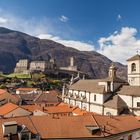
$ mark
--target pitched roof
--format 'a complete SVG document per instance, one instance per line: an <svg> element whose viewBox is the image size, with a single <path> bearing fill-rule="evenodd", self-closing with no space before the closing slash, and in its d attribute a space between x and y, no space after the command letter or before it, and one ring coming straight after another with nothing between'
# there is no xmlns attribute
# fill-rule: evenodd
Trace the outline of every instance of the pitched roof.
<svg viewBox="0 0 140 140"><path fill-rule="evenodd" d="M0 140L5 140L8 138L4 137L3 138L2 124L5 122L16 121L18 125L24 125L34 134L35 134L39 133L42 139L53 138L85 138L90 137L88 138L96 137L100 137L111 136L116 134L120 134L124 132L136 130L140 130L140 124L134 116L119 116L113 117L97 115L74 116L67 117L53 118L45 115L43 116L20 117L4 119L0 119ZM93 127L100 128L98 133L93 134L88 131L90 130L86 127Z"/></svg>
<svg viewBox="0 0 140 140"><path fill-rule="evenodd" d="M83 115L89 112L85 111L87 110L83 110L77 107L78 108L73 109L73 111L71 111L75 114L73 115Z"/></svg>
<svg viewBox="0 0 140 140"><path fill-rule="evenodd" d="M36 110L41 110L42 112L43 108L39 105L24 105L21 107L29 111L34 112Z"/></svg>
<svg viewBox="0 0 140 140"><path fill-rule="evenodd" d="M67 106L69 105L65 106L66 105L62 106L55 106L49 107L45 107L44 111L45 109L45 112L52 114L50 113L71 113L69 112L73 113L72 112L75 107Z"/></svg>
<svg viewBox="0 0 140 140"><path fill-rule="evenodd" d="M139 128L140 124L134 116L128 115L114 116L110 117L108 116L94 115L94 117L98 123L100 127L101 126L105 126L105 128L104 135L107 136L111 134L114 135L112 134L117 134L133 130L138 129L140 128L140 126Z"/></svg>
<svg viewBox="0 0 140 140"><path fill-rule="evenodd" d="M27 110L27 109L12 103L8 103L6 104L2 105L4 106L0 106L0 115L2 115L2 116L7 114L17 109L18 108L22 109ZM28 112L32 113L31 112L30 109ZM17 113L20 114L20 113L21 112Z"/></svg>
<svg viewBox="0 0 140 140"><path fill-rule="evenodd" d="M38 94L38 95L34 100L34 102L38 103L41 102L45 102L48 103L46 102L54 103L58 103L59 101L58 102L57 91L56 93L53 89L53 91L45 92Z"/></svg>
<svg viewBox="0 0 140 140"><path fill-rule="evenodd" d="M111 78L109 77L102 80L103 81L107 81L120 83L128 83L126 81L118 77Z"/></svg>
<svg viewBox="0 0 140 140"><path fill-rule="evenodd" d="M18 108L19 106L16 105L12 103L8 103L0 107L0 115L5 115L14 110Z"/></svg>
<svg viewBox="0 0 140 140"><path fill-rule="evenodd" d="M120 108L125 107L127 106L125 102L117 95L114 96L110 98L109 97L109 101L108 99L104 104L105 107L108 107L116 109Z"/></svg>
<svg viewBox="0 0 140 140"><path fill-rule="evenodd" d="M0 90L0 95L6 93L8 91L1 89Z"/></svg>
<svg viewBox="0 0 140 140"><path fill-rule="evenodd" d="M0 140L8 140L8 138L3 136L2 124L5 122L16 121L18 125L23 125L24 124L28 129L29 127L29 129L33 134L37 134L37 132L34 126L33 127L33 123L32 123L30 118L28 117L14 117L16 118L12 118L0 119ZM15 137L13 139L15 140L16 140L17 139L14 139ZM18 140L19 140L18 137L17 140Z"/></svg>
<svg viewBox="0 0 140 140"><path fill-rule="evenodd" d="M9 100L14 103L17 104L19 102L19 98L18 98L12 94L11 94L8 92L4 90L1 90L0 99L1 100L5 99L5 103L7 103L8 99Z"/></svg>
<svg viewBox="0 0 140 140"><path fill-rule="evenodd" d="M101 94L105 93L104 90L105 90L104 86L102 86L98 85L98 82L102 81L100 80L79 80L79 81L70 86L69 89L78 90L91 92L98 93L103 93Z"/></svg>
<svg viewBox="0 0 140 140"><path fill-rule="evenodd" d="M132 116L118 116L110 118L109 116L93 115L87 115L83 116L78 116L62 117L55 119L57 118L52 119L51 117L43 116L34 116L31 118L35 126L42 138L68 138L95 137L100 137L109 136L115 134L123 133L124 132L133 130L138 129L140 129L140 123ZM99 133L91 134L87 128L85 127L90 126L99 127L101 133ZM104 129L100 128L101 126L105 126Z"/></svg>
<svg viewBox="0 0 140 140"><path fill-rule="evenodd" d="M17 94L17 96L21 99L23 104L34 104L34 99L39 95L37 94L32 93L30 94Z"/></svg>
<svg viewBox="0 0 140 140"><path fill-rule="evenodd" d="M128 59L127 60L127 61L140 60L140 55L136 54L136 55Z"/></svg>
<svg viewBox="0 0 140 140"><path fill-rule="evenodd" d="M136 96L140 96L140 87L138 86L129 86L123 85L125 86L121 86L123 87L120 89L121 90L117 92L122 95Z"/></svg>
<svg viewBox="0 0 140 140"><path fill-rule="evenodd" d="M24 91L34 91L38 89L36 88L19 88L15 90Z"/></svg>

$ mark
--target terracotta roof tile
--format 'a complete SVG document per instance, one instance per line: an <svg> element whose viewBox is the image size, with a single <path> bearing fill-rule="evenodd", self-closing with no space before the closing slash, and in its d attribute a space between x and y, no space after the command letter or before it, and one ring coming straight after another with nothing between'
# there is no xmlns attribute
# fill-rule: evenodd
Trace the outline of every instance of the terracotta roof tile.
<svg viewBox="0 0 140 140"><path fill-rule="evenodd" d="M33 91L38 89L36 88L19 88L15 90L24 91Z"/></svg>
<svg viewBox="0 0 140 140"><path fill-rule="evenodd" d="M5 115L14 110L18 108L19 106L16 105L12 103L8 103L0 107L0 115Z"/></svg>
<svg viewBox="0 0 140 140"><path fill-rule="evenodd" d="M8 91L1 89L0 90L0 95L6 93Z"/></svg>
<svg viewBox="0 0 140 140"><path fill-rule="evenodd" d="M87 113L89 113L85 110L83 110L79 108L75 108L72 112L75 114L73 115L83 115Z"/></svg>
<svg viewBox="0 0 140 140"><path fill-rule="evenodd" d="M71 112L72 114L72 112L75 107L65 106L54 106L50 107L45 107L45 112L50 113L67 113L65 112L70 113Z"/></svg>
<svg viewBox="0 0 140 140"><path fill-rule="evenodd" d="M21 107L29 111L34 112L36 110L41 110L42 112L43 108L39 105L24 105Z"/></svg>
<svg viewBox="0 0 140 140"><path fill-rule="evenodd" d="M88 138L97 137L101 137L113 135L118 134L120 134L124 132L131 131L138 129L139 131L140 127L140 123L136 120L134 116L119 116L113 117L97 115L87 115L83 116L75 116L67 117L53 118L46 116L37 116L25 117L21 117L5 119L0 119L0 140L7 140L3 137L2 128L2 123L4 122L15 121L19 124L17 125L23 125L23 124L34 134L40 133L42 139L53 138L85 138L90 137ZM99 127L100 129L98 130L102 132L100 133L91 134L87 128L87 126ZM104 129L101 128L104 126Z"/></svg>

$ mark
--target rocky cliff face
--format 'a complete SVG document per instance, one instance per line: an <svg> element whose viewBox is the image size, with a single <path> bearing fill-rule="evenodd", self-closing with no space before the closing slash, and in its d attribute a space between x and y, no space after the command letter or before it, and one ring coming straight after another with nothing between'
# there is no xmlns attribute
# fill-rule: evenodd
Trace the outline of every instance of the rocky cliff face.
<svg viewBox="0 0 140 140"><path fill-rule="evenodd" d="M41 59L48 60L51 56L56 59L56 62L58 66L68 66L69 64L69 58L74 55L75 60L75 64L78 66L79 70L83 71L89 74L91 78L102 78L106 77L108 73L108 69L112 61L106 57L94 51L89 52L76 50L76 49L66 47L63 45L50 40L43 40L23 33L16 31L11 30L4 28L1 27L0 30L0 71L8 72L12 72L15 66L16 62L20 59L26 58L32 60L37 60ZM118 68L118 75L123 78L126 78L126 66L123 65L119 63L115 63Z"/></svg>

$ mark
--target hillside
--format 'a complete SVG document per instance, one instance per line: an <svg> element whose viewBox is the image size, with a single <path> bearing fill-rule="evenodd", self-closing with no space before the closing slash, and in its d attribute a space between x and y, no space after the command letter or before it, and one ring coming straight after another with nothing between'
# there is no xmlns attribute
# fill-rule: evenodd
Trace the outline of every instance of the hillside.
<svg viewBox="0 0 140 140"><path fill-rule="evenodd" d="M81 71L83 71L87 73L93 78L102 78L106 77L108 73L108 69L111 63L111 60L104 56L94 51L89 52L76 50L76 49L66 47L63 45L53 41L44 39L43 40L20 32L11 30L1 27L0 28L0 71L6 72L12 72L14 68L16 63L19 59L26 58L32 60L37 60L41 59L48 60L51 56L56 59L56 62L58 66L65 66L69 65L69 57L74 55L75 59L75 63ZM126 78L126 66L123 65L119 63L116 63L116 64L118 68L118 73L120 77Z"/></svg>

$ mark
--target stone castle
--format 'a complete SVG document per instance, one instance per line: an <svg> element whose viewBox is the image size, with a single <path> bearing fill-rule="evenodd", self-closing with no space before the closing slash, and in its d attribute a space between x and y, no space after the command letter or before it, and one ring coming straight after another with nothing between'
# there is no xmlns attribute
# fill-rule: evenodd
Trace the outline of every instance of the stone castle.
<svg viewBox="0 0 140 140"><path fill-rule="evenodd" d="M50 70L56 70L54 69L69 71L77 71L77 66L74 65L74 57L70 57L70 65L66 67L59 67L58 69L58 65L57 67L55 60L53 58L48 61L43 61L37 60L39 61L31 61L30 63L28 59L23 59L19 60L16 64L16 66L14 70L14 73L20 73L29 74L30 72L41 71L39 72L44 72L49 69Z"/></svg>
<svg viewBox="0 0 140 140"><path fill-rule="evenodd" d="M31 72L39 71L41 72L45 72L46 69L55 69L56 67L55 61L54 59L50 59L50 61L32 61L30 62L26 59L23 59L19 60L16 64L16 66L14 70L14 73L22 73L27 74Z"/></svg>

